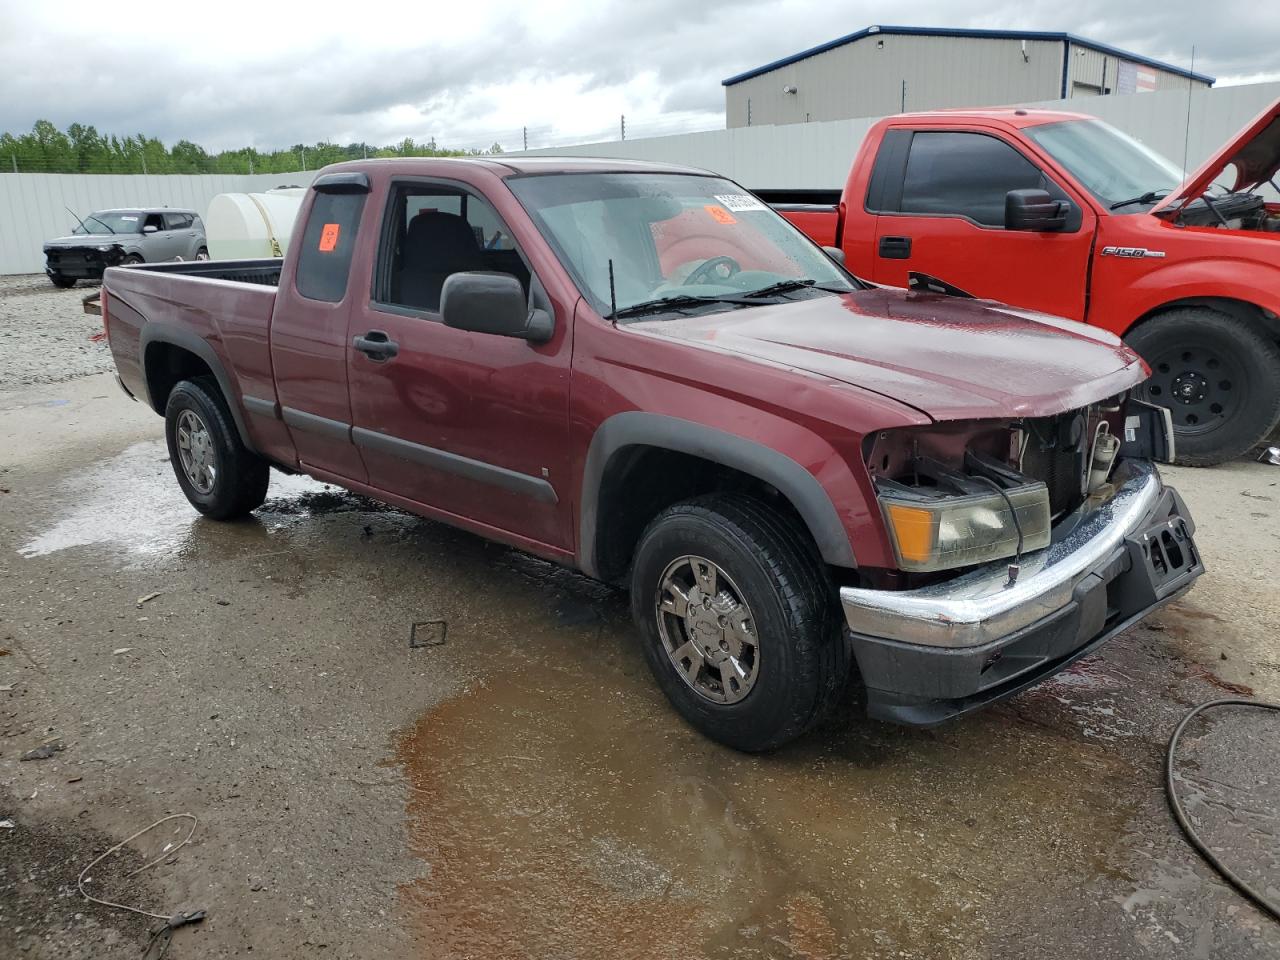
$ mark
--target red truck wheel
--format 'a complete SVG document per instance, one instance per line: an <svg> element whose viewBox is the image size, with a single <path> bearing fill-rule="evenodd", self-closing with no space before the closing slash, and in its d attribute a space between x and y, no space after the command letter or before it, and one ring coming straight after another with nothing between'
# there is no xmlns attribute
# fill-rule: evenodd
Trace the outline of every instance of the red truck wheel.
<svg viewBox="0 0 1280 960"><path fill-rule="evenodd" d="M171 462L178 482L190 503L203 514L217 520L230 520L246 515L264 502L269 482L269 468L266 462L245 448L240 439L215 379L211 377L179 382L170 393L165 410L167 443Z"/></svg>
<svg viewBox="0 0 1280 960"><path fill-rule="evenodd" d="M774 749L801 735L826 715L842 693L851 670L849 653L840 626L836 591L814 549L778 509L744 496L713 495L669 507L648 526L636 551L631 584L632 611L643 637L644 655L663 692L685 719L708 737L742 751L757 752Z"/></svg>
<svg viewBox="0 0 1280 960"><path fill-rule="evenodd" d="M1174 427L1178 464L1201 466L1212 465L1241 456L1268 436L1280 419L1280 347L1244 321L1208 307L1174 308L1145 322L1130 332L1125 341L1146 360L1153 374L1137 391L1139 398L1170 408Z"/></svg>

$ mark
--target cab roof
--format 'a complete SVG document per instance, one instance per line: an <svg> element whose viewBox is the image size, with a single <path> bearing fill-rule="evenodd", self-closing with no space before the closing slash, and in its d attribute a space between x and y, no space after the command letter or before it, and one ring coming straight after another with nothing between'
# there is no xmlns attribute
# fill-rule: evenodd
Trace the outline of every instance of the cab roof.
<svg viewBox="0 0 1280 960"><path fill-rule="evenodd" d="M1006 107L940 109L915 113L898 114L881 121L894 123L918 121L922 119L962 122L969 121L998 121L1019 129L1053 122L1087 120L1097 120L1097 117L1081 113L1010 106Z"/></svg>
<svg viewBox="0 0 1280 960"><path fill-rule="evenodd" d="M502 177L583 173L663 173L707 176L716 174L704 169L683 165L657 162L596 157L490 155L470 157L390 157L347 161L326 167L324 171L334 171L367 169L371 166L391 166L403 169L419 164L482 166Z"/></svg>

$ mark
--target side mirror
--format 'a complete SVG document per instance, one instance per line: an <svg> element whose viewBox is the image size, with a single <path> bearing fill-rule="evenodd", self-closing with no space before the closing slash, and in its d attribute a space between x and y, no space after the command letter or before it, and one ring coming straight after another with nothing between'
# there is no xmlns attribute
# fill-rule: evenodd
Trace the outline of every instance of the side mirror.
<svg viewBox="0 0 1280 960"><path fill-rule="evenodd" d="M1005 229L1045 232L1061 230L1066 224L1070 202L1053 200L1047 191L1036 189L1020 189L1007 192L1005 200Z"/></svg>
<svg viewBox="0 0 1280 960"><path fill-rule="evenodd" d="M444 324L453 328L542 342L550 339L554 331L554 320L545 310L529 308L527 298L519 280L509 274L486 272L456 272L446 279L441 292L440 311Z"/></svg>
<svg viewBox="0 0 1280 960"><path fill-rule="evenodd" d="M147 224L142 229L142 234L153 234L159 231L157 226L151 224Z"/></svg>
<svg viewBox="0 0 1280 960"><path fill-rule="evenodd" d="M822 249L828 257L841 266L845 265L846 259L845 252L840 248L828 246L823 246Z"/></svg>

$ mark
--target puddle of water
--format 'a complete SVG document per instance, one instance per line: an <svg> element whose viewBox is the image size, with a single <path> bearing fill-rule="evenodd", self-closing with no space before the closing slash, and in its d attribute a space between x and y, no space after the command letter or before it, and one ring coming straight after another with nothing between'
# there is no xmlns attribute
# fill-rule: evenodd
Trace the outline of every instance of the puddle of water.
<svg viewBox="0 0 1280 960"><path fill-rule="evenodd" d="M1077 745L1036 746L1035 735L990 717L938 732L906 731L863 721L821 734L775 757L749 757L715 746L681 723L656 691L626 627L606 608L603 628L522 622L519 645L501 646L502 628L458 643L448 654L492 666L468 692L426 714L397 740L394 756L409 780L408 823L411 851L424 862L424 876L402 892L426 956L507 958L696 957L982 956L992 914L1035 910L1048 887L1060 882L1079 888L1098 876L1130 810L1111 779L1129 776L1129 768L1092 755L1085 782L1062 785Z"/></svg>
<svg viewBox="0 0 1280 960"><path fill-rule="evenodd" d="M56 502L68 505L64 514L18 549L22 556L32 558L72 548L103 544L125 553L145 557L172 554L191 540L199 528L212 522L203 519L188 503L174 477L163 442L150 441L133 444L123 452L61 482ZM330 488L304 476L288 476L272 471L268 506L263 508L260 519L269 523L293 513L309 512L306 497L321 497Z"/></svg>

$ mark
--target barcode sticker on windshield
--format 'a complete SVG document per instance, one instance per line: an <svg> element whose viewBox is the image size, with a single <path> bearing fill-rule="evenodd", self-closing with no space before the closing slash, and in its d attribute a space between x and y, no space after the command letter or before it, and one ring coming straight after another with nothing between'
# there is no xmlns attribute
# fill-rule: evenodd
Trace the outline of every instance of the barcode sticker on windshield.
<svg viewBox="0 0 1280 960"><path fill-rule="evenodd" d="M737 212L761 210L766 209L765 205L753 196L742 194L732 195L715 195L715 199L726 208L731 211Z"/></svg>

